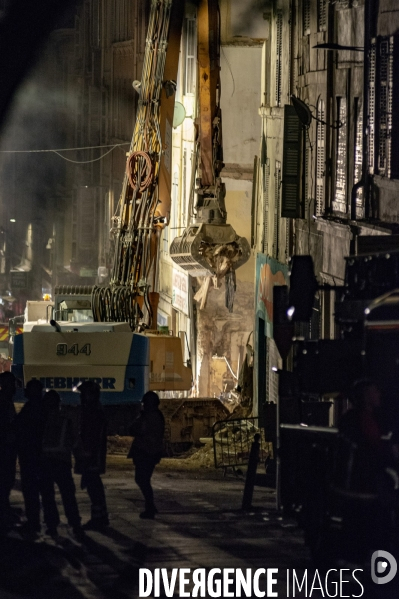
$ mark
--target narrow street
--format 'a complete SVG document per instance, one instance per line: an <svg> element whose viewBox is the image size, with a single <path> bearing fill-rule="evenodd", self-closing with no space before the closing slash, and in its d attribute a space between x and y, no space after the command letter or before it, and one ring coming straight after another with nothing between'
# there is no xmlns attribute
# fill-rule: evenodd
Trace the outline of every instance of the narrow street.
<svg viewBox="0 0 399 599"><path fill-rule="evenodd" d="M33 543L21 540L20 536L13 533L7 541L1 566L1 597L54 597L58 599L80 597L138 597L138 568L147 568L152 571L156 568L230 568L279 568L278 596L285 596L285 569L295 567L298 573L312 566L300 531L293 521L284 521L275 511L275 490L256 485L254 492L253 511L244 514L240 509L245 479L211 469L187 472L180 470L160 467L153 478L159 514L155 521L140 520L139 515L143 508L142 498L134 482L132 473L120 458L117 468L111 466L104 478L109 506L111 525L104 534L89 532L83 545L71 538L65 523L59 527L60 538L56 543L46 535ZM79 489L77 493L83 522L89 518L90 507L87 494ZM12 495L13 505L22 507L22 494L16 489Z"/></svg>

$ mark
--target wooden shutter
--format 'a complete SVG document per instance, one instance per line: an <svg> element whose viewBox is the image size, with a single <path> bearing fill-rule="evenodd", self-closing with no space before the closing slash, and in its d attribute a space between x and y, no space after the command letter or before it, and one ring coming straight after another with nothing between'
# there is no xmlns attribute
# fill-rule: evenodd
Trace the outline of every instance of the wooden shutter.
<svg viewBox="0 0 399 599"><path fill-rule="evenodd" d="M284 110L284 135L283 158L282 197L281 216L287 218L302 218L302 195L301 191L302 183L301 161L303 129L302 125L293 106L289 105L285 105Z"/></svg>

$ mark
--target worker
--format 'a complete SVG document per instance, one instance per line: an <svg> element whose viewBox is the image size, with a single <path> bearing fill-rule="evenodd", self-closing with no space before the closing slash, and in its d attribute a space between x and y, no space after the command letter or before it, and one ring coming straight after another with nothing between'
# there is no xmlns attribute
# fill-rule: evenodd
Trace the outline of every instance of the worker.
<svg viewBox="0 0 399 599"><path fill-rule="evenodd" d="M34 538L41 532L40 515L40 496L39 481L40 459L43 430L43 418L42 403L43 385L38 379L32 379L26 384L25 395L27 401L17 416L16 423L18 456L20 468L21 484L25 507L26 523L21 527L21 532Z"/></svg>
<svg viewBox="0 0 399 599"><path fill-rule="evenodd" d="M132 458L135 468L135 480L143 495L145 500L145 510L140 514L140 518L145 519L154 519L157 510L154 503L154 498L151 480L155 467L160 461L163 454L163 441L165 425L164 417L159 408L160 401L158 395L152 391L145 393L142 399L142 410L140 415L133 423L130 430L130 434L134 437L130 450L128 454L128 458Z"/></svg>
<svg viewBox="0 0 399 599"><path fill-rule="evenodd" d="M42 499L44 518L47 528L47 533L54 538L57 536L57 528L60 522L55 496L55 483L58 486L68 522L77 538L83 538L83 532L76 497L76 490L72 475L72 452L75 448L77 443L77 437L74 433L73 424L69 418L61 414L60 406L61 398L55 390L48 390L43 397L43 411L45 419L40 464L40 491Z"/></svg>
<svg viewBox="0 0 399 599"><path fill-rule="evenodd" d="M75 455L75 473L82 475L81 484L81 489L87 489L91 502L91 519L83 526L83 530L91 530L102 531L109 523L105 493L101 475L105 473L106 463L107 438L106 433L106 419L100 403L100 387L95 381L84 381L78 387L81 397L80 431L77 449Z"/></svg>
<svg viewBox="0 0 399 599"><path fill-rule="evenodd" d="M13 398L16 390L16 383L14 375L9 372L2 372L0 375L0 534L9 528L13 519L13 513L10 503L10 494L15 481L17 452L15 422L16 414Z"/></svg>
<svg viewBox="0 0 399 599"><path fill-rule="evenodd" d="M383 434L381 420L381 393L379 388L374 381L367 379L362 379L355 382L349 392L349 400L352 406L341 418L339 422L339 432L346 438L368 450L374 456L377 461L387 457L390 451L389 447L382 438ZM370 462L368 468L370 473Z"/></svg>
<svg viewBox="0 0 399 599"><path fill-rule="evenodd" d="M349 399L352 406L340 419L337 445L335 471L333 476L334 486L346 499L342 506L343 522L342 527L347 551L359 558L363 558L365 550L372 546L384 545L389 536L391 507L396 500L393 490L397 479L397 460L390 439L391 435L382 426L381 391L373 380L363 379L355 382L349 393Z"/></svg>

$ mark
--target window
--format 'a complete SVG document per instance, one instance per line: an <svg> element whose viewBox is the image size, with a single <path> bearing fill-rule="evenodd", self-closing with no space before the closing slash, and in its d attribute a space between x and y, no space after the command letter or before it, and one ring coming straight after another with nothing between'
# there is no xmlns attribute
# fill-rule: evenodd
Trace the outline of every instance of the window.
<svg viewBox="0 0 399 599"><path fill-rule="evenodd" d="M171 217L171 227L176 230L179 226L178 206L179 200L179 171L175 170L173 175L171 200L172 204L171 208L172 212Z"/></svg>
<svg viewBox="0 0 399 599"><path fill-rule="evenodd" d="M326 31L327 15L327 0L318 0L318 15L317 13L318 21L318 31Z"/></svg>
<svg viewBox="0 0 399 599"><path fill-rule="evenodd" d="M337 119L340 125L337 130L336 149L336 180L335 195L333 205L333 210L343 213L347 212L346 199L347 173L347 102L345 97L337 97Z"/></svg>
<svg viewBox="0 0 399 599"><path fill-rule="evenodd" d="M128 2L125 0L114 0L112 9L113 27L113 41L116 42L131 40L133 36L132 25L134 21L134 16L137 17L138 7L134 7L134 3ZM136 9L133 17L132 10Z"/></svg>
<svg viewBox="0 0 399 599"><path fill-rule="evenodd" d="M392 96L392 69L390 49L390 44L388 38L380 42L379 53L379 120L378 137L379 141L378 146L378 171L383 174L387 173L389 161L389 135L392 123L392 107L389 106L389 96Z"/></svg>
<svg viewBox="0 0 399 599"><path fill-rule="evenodd" d="M196 88L196 18L186 18L185 23L185 34L186 56L185 63L184 86L184 95L194 95Z"/></svg>
<svg viewBox="0 0 399 599"><path fill-rule="evenodd" d="M394 37L381 39L379 47L379 66L378 70L379 80L379 116L378 139L378 170L379 174L391 177L392 118L393 80L393 55Z"/></svg>
<svg viewBox="0 0 399 599"><path fill-rule="evenodd" d="M283 154L282 198L281 216L285 218L302 218L303 212L307 197L306 180L303 168L307 169L306 160L307 151L303 157L304 143L304 130L294 107L290 105L285 105L284 110L284 131Z"/></svg>
<svg viewBox="0 0 399 599"><path fill-rule="evenodd" d="M169 252L169 239L168 230L168 226L167 224L163 230L163 252L166 254L170 253Z"/></svg>
<svg viewBox="0 0 399 599"><path fill-rule="evenodd" d="M362 164L363 142L363 107L361 99L355 97L354 101L355 121L355 131L354 166L354 183L360 181L362 174ZM361 188L357 190L356 199L356 212L357 218L364 218L363 193L363 189Z"/></svg>
<svg viewBox="0 0 399 599"><path fill-rule="evenodd" d="M276 106L281 106L282 80L282 12L277 10L276 25L276 77L275 98L275 102Z"/></svg>
<svg viewBox="0 0 399 599"><path fill-rule="evenodd" d="M187 203L188 205L187 198L188 197L187 190L187 149L186 146L183 150L182 179L182 186L181 209L181 220L182 226L187 226L188 224L186 216L187 214Z"/></svg>
<svg viewBox="0 0 399 599"><path fill-rule="evenodd" d="M278 260L279 246L279 237L280 215L280 205L281 183L281 162L277 160L275 162L275 195L274 218L274 235L273 252L273 256Z"/></svg>
<svg viewBox="0 0 399 599"><path fill-rule="evenodd" d="M303 11L302 15L303 19L303 35L310 35L310 0L303 0L303 5L302 9Z"/></svg>
<svg viewBox="0 0 399 599"><path fill-rule="evenodd" d="M376 39L374 38L371 43L369 62L369 96L368 100L369 104L369 137L368 135L369 143L368 153L369 163L369 170L370 174L374 174L374 169L375 155L374 151L375 145L375 125L376 115L375 111L376 93L375 95L376 87Z"/></svg>
<svg viewBox="0 0 399 599"><path fill-rule="evenodd" d="M393 110L399 99L399 77L394 66L399 61L399 36L391 36L372 39L369 66L369 137L369 172L378 174L387 177L399 178L399 114Z"/></svg>
<svg viewBox="0 0 399 599"><path fill-rule="evenodd" d="M265 164L263 166L263 253L267 254L268 248L268 227L269 205L269 192L270 170L270 159L266 158Z"/></svg>
<svg viewBox="0 0 399 599"><path fill-rule="evenodd" d="M324 100L320 99L317 108L317 143L316 166L316 196L315 215L318 216L322 215L324 208L324 191L325 169L325 126L324 122L325 116L325 109Z"/></svg>

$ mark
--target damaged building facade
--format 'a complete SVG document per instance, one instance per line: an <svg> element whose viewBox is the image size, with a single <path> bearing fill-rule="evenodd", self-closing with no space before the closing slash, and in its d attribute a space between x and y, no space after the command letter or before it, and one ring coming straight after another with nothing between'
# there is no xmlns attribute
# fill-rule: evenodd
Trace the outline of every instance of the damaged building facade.
<svg viewBox="0 0 399 599"><path fill-rule="evenodd" d="M251 245L251 256L236 272L236 286L232 312L226 306L225 281L208 284L184 272L171 260L170 245L192 221L192 197L196 186L194 167L198 112L197 2L186 1L175 99L184 117L172 128L171 147L172 204L169 221L161 235L158 280L160 298L157 324L181 335L186 359L192 362L196 396L227 398L234 389L245 357L254 349L254 414L262 411L263 404L277 400L278 376L274 370L283 364L273 337L273 286L286 284L292 254L312 254L318 282L333 285L343 283L346 255L369 251L395 243L399 222L398 202L398 115L391 110L398 92L399 12L395 1L268 0L220 0L220 71L224 169L220 173L226 189L227 222ZM91 148L70 154L56 171L57 183L47 204L45 231L34 214L33 237L47 241L40 249L42 258L37 287L45 290L58 284L81 285L108 284L113 252L113 226L124 177L127 153L133 132L138 95L132 83L140 79L144 54L149 3L144 0L85 0L77 4L76 13L52 32L46 62L37 77L60 94L52 98L52 106L57 106L58 138L48 141L49 147ZM298 334L307 338L334 338L334 292L317 294L310 324L302 326ZM23 216L15 223L19 237L25 241L29 223ZM7 223L7 230L0 230L3 249L5 237L13 224ZM19 198L16 188L2 191ZM37 195L49 194L44 185ZM24 256L21 249L13 266ZM9 209L3 220L13 217ZM32 199L23 196L24 205Z"/></svg>
<svg viewBox="0 0 399 599"><path fill-rule="evenodd" d="M254 297L254 258L252 254L247 262L236 270L236 286L231 313L226 306L226 289L224 281L208 280L189 276L171 261L169 254L170 242L190 224L190 197L195 187L193 168L196 118L198 114L197 93L197 10L195 4L187 3L183 30L176 100L184 105L187 116L182 125L176 128L173 133L172 204L170 225L164 230L161 245L159 322L191 339L191 356L195 381L194 394L203 397L221 397L228 401L232 390L236 387L240 369L247 351L247 343L251 344ZM242 20L242 6L239 10L235 2L225 1L220 3L221 39L220 66L223 161L225 165L221 173L226 190L227 221L239 236L250 239L252 194L253 162L259 143L258 119L257 115L260 78L259 64L264 33L263 26L255 31L254 26L260 13L256 11L249 20Z"/></svg>
<svg viewBox="0 0 399 599"><path fill-rule="evenodd" d="M48 201L46 228L41 234L44 272L38 279L37 289L28 293L28 297L37 299L58 285L85 286L108 284L112 263L115 225L126 166L126 157L134 127L138 95L133 83L141 79L150 4L146 1L110 0L82 0L66 21L60 22L50 37L45 54L48 58L32 75L39 89L46 82L47 89L58 90L58 105L54 92L55 118L59 123L57 139L48 139L48 147L77 149L57 156L51 155L51 169L55 160L60 166L57 170L56 198ZM172 202L169 222L161 234L158 273L158 289L160 296L157 324L181 335L186 360L191 359L194 373L194 394L203 397L228 396L235 386L252 330L253 311L254 257L237 270L232 312L226 306L225 280L205 282L189 276L171 261L170 244L190 222L190 197L196 182L193 170L198 112L197 25L198 3L187 1L185 5L176 98L184 112L184 120L172 130L172 156L171 160ZM260 79L259 63L264 33L250 30L259 15L259 10L248 22L241 17L235 2L221 2L221 99L224 159L226 165L221 175L226 187L227 219L238 235L249 240L251 231L253 159L259 144L258 118L257 114ZM23 230L26 224L21 217L16 225ZM43 185L42 194L51 197Z"/></svg>

